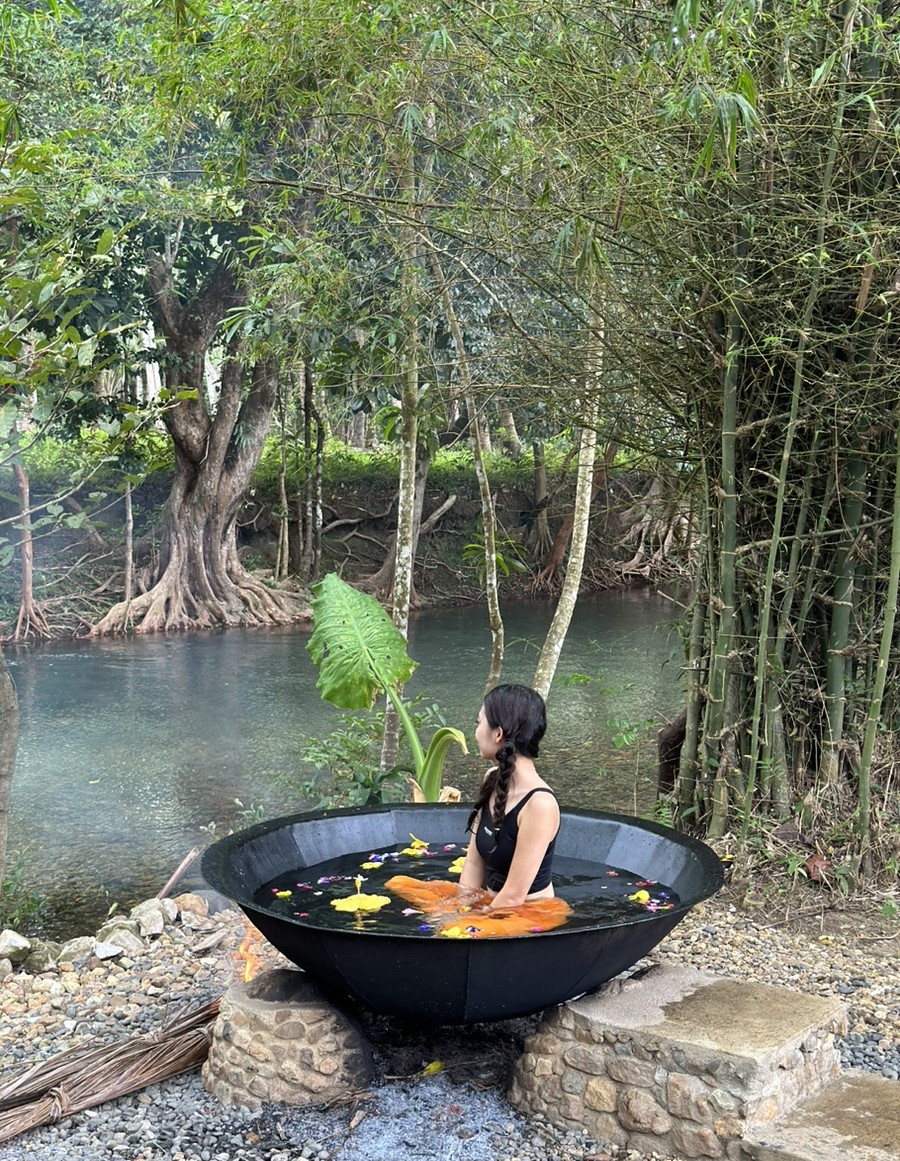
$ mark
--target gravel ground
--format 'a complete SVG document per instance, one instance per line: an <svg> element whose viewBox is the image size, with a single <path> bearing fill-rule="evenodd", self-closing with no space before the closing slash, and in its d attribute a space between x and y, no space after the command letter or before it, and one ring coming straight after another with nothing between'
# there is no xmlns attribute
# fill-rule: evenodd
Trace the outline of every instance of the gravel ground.
<svg viewBox="0 0 900 1161"><path fill-rule="evenodd" d="M20 1136L0 1148L1 1161L229 1161L243 1157L253 1161L410 1161L439 1158L443 1161L635 1161L641 1156L519 1116L504 1100L506 1076L536 1018L468 1028L426 1029L411 1022L362 1016L376 1059L376 1082L367 1093L336 1107L301 1111L266 1105L256 1114L219 1107L204 1090L196 1071ZM164 1016L182 1001L201 1002L219 996L235 975L233 955L245 931L243 920L232 911L205 918L186 917L129 958L80 965L37 976L16 972L0 984L0 1068L4 1073L22 1062L51 1056L89 1037L113 1040L156 1029ZM723 895L693 912L641 966L670 959L736 978L755 979L818 995L839 997L849 1008L849 1032L841 1046L845 1065L900 1079L900 938L865 934L850 921L830 932L821 912L796 924L767 923L734 909ZM421 1069L432 1060L444 1061L444 1073L425 1077ZM282 966L282 958L270 950L262 967ZM207 946L218 932L224 938L215 948Z"/></svg>

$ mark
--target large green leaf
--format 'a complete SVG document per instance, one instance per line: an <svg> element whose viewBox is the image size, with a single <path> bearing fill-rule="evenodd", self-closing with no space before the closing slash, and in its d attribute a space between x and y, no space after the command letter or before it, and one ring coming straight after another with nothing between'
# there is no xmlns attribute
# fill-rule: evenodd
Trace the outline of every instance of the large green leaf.
<svg viewBox="0 0 900 1161"><path fill-rule="evenodd" d="M444 764L449 746L454 742L458 744L464 754L468 753L465 736L460 730L450 727L442 727L436 731L431 740L419 774L419 784L426 801L437 802L441 791Z"/></svg>
<svg viewBox="0 0 900 1161"><path fill-rule="evenodd" d="M353 709L369 709L380 691L392 689L408 681L417 665L406 653L406 642L380 604L369 596L351 588L335 574L328 574L313 590L315 597L312 603L314 628L307 650L319 671L317 686L323 698L340 708Z"/></svg>

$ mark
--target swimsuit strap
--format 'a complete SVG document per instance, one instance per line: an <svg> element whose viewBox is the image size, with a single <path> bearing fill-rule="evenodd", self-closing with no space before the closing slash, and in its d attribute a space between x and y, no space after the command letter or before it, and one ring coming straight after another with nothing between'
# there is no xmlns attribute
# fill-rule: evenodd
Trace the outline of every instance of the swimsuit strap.
<svg viewBox="0 0 900 1161"><path fill-rule="evenodd" d="M555 793L548 787L536 787L530 791L504 816L504 820L510 818L516 818L521 809L530 799L535 793L542 792L546 792L552 795Z"/></svg>

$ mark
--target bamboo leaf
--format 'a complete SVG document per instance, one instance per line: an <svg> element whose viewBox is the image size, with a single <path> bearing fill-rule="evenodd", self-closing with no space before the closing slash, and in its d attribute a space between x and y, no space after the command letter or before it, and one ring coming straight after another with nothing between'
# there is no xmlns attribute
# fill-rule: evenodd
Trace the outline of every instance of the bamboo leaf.
<svg viewBox="0 0 900 1161"><path fill-rule="evenodd" d="M381 605L371 597L353 589L333 573L313 588L315 596L313 602L314 630L306 649L319 671L317 686L323 698L341 709L369 709L379 692L406 683L417 665L407 654L405 641Z"/></svg>

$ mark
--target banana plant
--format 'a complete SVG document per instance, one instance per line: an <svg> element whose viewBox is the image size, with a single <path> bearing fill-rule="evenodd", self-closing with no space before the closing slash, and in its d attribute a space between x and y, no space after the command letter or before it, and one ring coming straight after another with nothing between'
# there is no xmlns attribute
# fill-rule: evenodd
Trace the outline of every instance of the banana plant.
<svg viewBox="0 0 900 1161"><path fill-rule="evenodd" d="M459 730L448 726L438 729L424 750L399 691L411 676L418 664L407 655L405 640L381 605L373 598L352 588L335 574L329 574L313 588L313 632L306 649L319 672L317 686L323 698L341 709L370 709L382 690L391 699L410 746L416 773L412 791L419 790L422 801L454 800L449 787L442 793L442 772L449 746L455 741L464 753L468 753L464 734Z"/></svg>

